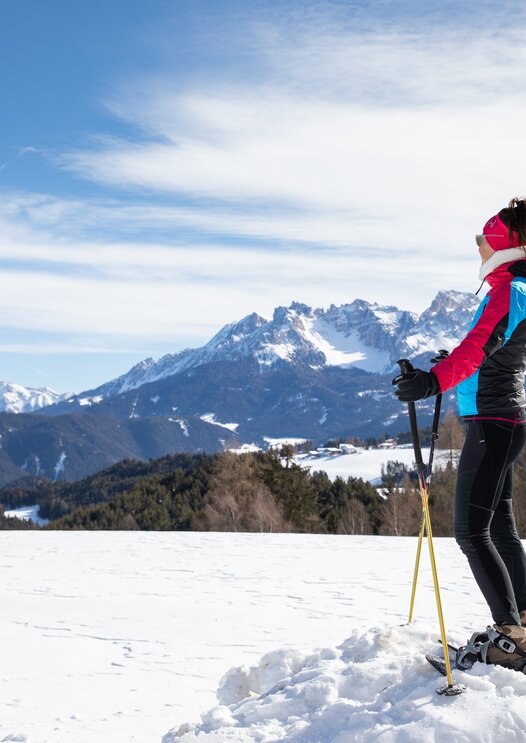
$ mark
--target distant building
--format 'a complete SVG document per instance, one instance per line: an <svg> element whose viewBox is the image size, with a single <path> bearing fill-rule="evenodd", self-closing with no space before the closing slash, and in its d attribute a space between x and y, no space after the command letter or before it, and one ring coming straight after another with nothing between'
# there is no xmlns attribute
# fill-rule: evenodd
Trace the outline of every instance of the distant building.
<svg viewBox="0 0 526 743"><path fill-rule="evenodd" d="M388 439L378 445L379 450L380 449L391 449L396 447L397 443L396 439Z"/></svg>
<svg viewBox="0 0 526 743"><path fill-rule="evenodd" d="M358 449L354 445L350 444L342 443L339 447L340 451L345 454L352 454L357 453Z"/></svg>

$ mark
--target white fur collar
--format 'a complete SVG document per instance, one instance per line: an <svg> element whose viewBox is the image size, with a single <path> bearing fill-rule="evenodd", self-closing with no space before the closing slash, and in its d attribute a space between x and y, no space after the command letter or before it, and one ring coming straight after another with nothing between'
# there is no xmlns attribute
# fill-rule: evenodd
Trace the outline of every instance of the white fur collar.
<svg viewBox="0 0 526 743"><path fill-rule="evenodd" d="M524 259L526 259L526 246L523 246L497 251L486 261L481 266L479 272L479 277L481 281L484 281L487 276L495 269L502 264Z"/></svg>

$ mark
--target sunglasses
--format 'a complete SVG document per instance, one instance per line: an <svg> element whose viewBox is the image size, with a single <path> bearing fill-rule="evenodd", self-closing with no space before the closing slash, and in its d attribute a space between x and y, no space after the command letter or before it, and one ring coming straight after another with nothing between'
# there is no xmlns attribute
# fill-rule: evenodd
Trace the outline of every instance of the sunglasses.
<svg viewBox="0 0 526 743"><path fill-rule="evenodd" d="M480 234L476 234L475 237L476 243L479 248L481 246L483 241L488 237L500 237L500 235L495 235L487 234L489 235Z"/></svg>

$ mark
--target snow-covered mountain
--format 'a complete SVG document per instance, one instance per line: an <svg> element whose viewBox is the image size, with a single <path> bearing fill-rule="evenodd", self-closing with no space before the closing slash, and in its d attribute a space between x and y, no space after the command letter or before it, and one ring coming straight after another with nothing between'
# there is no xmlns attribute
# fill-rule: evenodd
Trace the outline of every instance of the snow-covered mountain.
<svg viewBox="0 0 526 743"><path fill-rule="evenodd" d="M277 307L271 320L253 313L236 322L226 325L204 346L166 355L157 361L147 358L122 375L92 390L76 395L59 394L47 388L28 388L0 381L0 412L32 412L67 400L81 408L85 408L152 383L216 362L255 361L260 368L269 370L278 364L305 365L313 369L328 367L353 368L380 374L389 372L398 358L405 356L413 359L441 348L452 349L465 332L479 302L475 295L453 291L440 291L430 306L420 316L415 313L358 299L340 306L331 305L329 309L313 308L295 301L288 307Z"/></svg>
<svg viewBox="0 0 526 743"><path fill-rule="evenodd" d="M479 301L474 295L453 291L438 292L431 305L422 315L358 299L349 304L322 309L315 309L295 301L288 307L277 307L271 320L253 313L234 323L225 326L203 347L166 355L156 362L151 358L142 361L125 374L75 398L81 406L86 406L160 380L215 362L256 361L259 366L267 369L283 362L294 365L306 365L315 370L325 366L352 367L374 373L387 373L400 356L417 357L424 353L433 353L439 348L452 348L462 337Z"/></svg>
<svg viewBox="0 0 526 743"><path fill-rule="evenodd" d="M20 385L8 382L0 381L0 412L24 413L33 412L47 406L57 403L70 397L71 395L58 393L46 387L38 388L25 387Z"/></svg>
<svg viewBox="0 0 526 743"><path fill-rule="evenodd" d="M391 378L397 371L396 360L406 356L425 368L438 348L452 349L466 332L478 300L472 295L449 291L439 293L425 312L417 314L360 300L319 310L297 302L276 309L270 320L254 313L221 329L205 346L162 357L158 362L148 358L125 374L101 386L41 408L32 415L0 413L0 481L11 482L22 474L64 479L81 478L124 458L149 458L179 451L213 451L252 443L263 446L271 439L299 438L321 443L333 438L392 435L408 429L407 410L392 393ZM433 401L423 401L419 406L419 419L424 426L432 419ZM446 394L443 407L454 406L454 393Z"/></svg>

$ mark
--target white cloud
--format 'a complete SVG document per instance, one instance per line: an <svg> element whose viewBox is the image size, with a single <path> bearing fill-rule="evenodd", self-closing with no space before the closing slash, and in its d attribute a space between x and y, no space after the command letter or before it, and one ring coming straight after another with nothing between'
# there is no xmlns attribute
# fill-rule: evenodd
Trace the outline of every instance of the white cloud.
<svg viewBox="0 0 526 743"><path fill-rule="evenodd" d="M444 33L359 35L346 33L312 36L296 46L284 47L282 38L267 37L262 49L273 76L258 86L228 85L175 95L169 80L112 100L112 110L147 134L132 141L101 139L88 148L67 153L60 162L78 175L111 186L126 186L148 196L153 203L159 195L175 199L174 221L206 230L232 233L283 239L314 240L326 245L376 246L391 242L394 234L400 250L449 244L453 255L490 215L525 188L521 162L517 155L522 143L522 122L526 109L521 92L526 59L526 50L515 31L500 30L497 39L490 27L485 34ZM181 208L181 200L208 199L205 209Z"/></svg>
<svg viewBox="0 0 526 743"><path fill-rule="evenodd" d="M323 259L314 252L303 254L299 251L236 250L203 245L190 248L173 248L152 244L105 245L94 242L74 245L38 243L36 238L30 243L0 244L0 256L7 258L16 254L19 265L17 269L4 269L0 308L3 327L23 331L74 335L77 348L147 347L161 341L175 349L185 343L185 338L201 337L204 342L223 325L253 311L269 316L276 305L288 305L293 298L318 307L348 302L358 297L408 308L400 289L412 294L410 309L427 307L435 291L432 285L470 290L476 286L476 263L456 263L466 267L454 280L449 266L439 264L431 276L427 270L427 261L420 261L420 281L411 278L415 261L394 252L380 263L375 255L355 255L352 250L327 252ZM43 269L34 270L35 261L38 257Z"/></svg>
<svg viewBox="0 0 526 743"><path fill-rule="evenodd" d="M440 288L476 289L477 255L472 237L492 213L525 190L522 168L522 123L526 108L521 94L526 58L519 31L486 29L470 35L450 27L409 33L400 26L362 34L315 21L322 5L311 4L310 30L287 27L287 35L266 24L256 29L264 75L249 84L214 75L214 84L177 92L172 79L164 77L113 95L110 109L137 131L126 140L101 136L82 148L57 156L55 162L73 174L111 188L112 198L68 199L36 194L4 194L0 204L0 258L6 266L0 309L3 327L75 334L83 348L107 348L150 340L176 346L187 337L206 339L222 325L254 310L264 314L294 299L320 307L361 298L422 311Z"/></svg>
<svg viewBox="0 0 526 743"><path fill-rule="evenodd" d="M213 207L166 206L162 204L127 201L114 201L58 199L43 195L18 195L4 198L0 205L0 216L4 248L10 239L28 243L23 252L36 258L44 252L41 247L31 246L34 239L30 226L49 234L49 250L44 254L51 260L64 255L67 248L57 249L57 234L80 246L90 233L120 234L118 238L106 238L108 245L122 241L122 234L139 236L144 241L144 233L169 235L171 244L201 243L215 240L219 250L226 239L232 242L244 236L246 249L272 250L276 244L289 248L301 246L308 250L317 249L328 253L334 248L349 248L369 254L371 248L391 252L393 246L417 249L421 247L421 234L416 230L407 230L407 214L401 211L390 219L381 214L367 215L352 214L342 209L288 209L280 207L257 208L244 205ZM431 230L428 244L436 246L444 244L444 234L434 236ZM446 226L453 238L453 225ZM437 225L442 220L438 214ZM415 215L415 225L419 218Z"/></svg>

